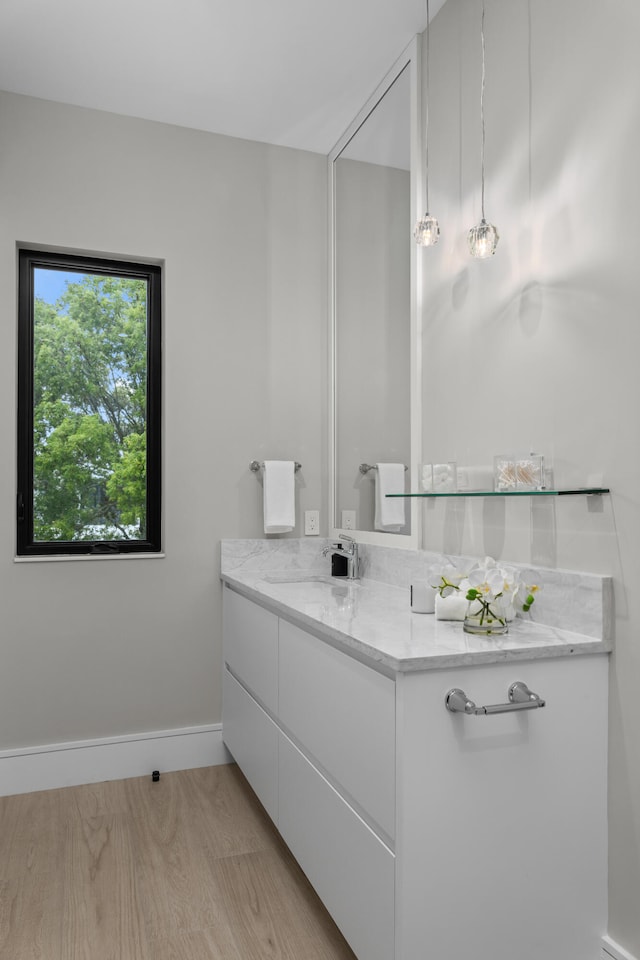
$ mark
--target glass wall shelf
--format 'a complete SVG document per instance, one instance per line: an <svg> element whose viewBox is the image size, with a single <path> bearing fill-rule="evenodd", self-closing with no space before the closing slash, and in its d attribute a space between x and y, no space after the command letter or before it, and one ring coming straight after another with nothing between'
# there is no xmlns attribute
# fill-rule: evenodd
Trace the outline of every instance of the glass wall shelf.
<svg viewBox="0 0 640 960"><path fill-rule="evenodd" d="M523 497L580 495L587 496L606 494L610 492L610 488L589 487L587 488L558 489L524 490L478 491L454 491L438 493L427 492L400 494L387 494L386 497L405 498L451 498L482 497Z"/></svg>

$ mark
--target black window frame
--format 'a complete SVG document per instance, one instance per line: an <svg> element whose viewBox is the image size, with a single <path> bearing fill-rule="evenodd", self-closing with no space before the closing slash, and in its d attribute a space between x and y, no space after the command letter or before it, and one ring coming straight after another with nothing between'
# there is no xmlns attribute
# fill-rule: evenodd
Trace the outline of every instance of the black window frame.
<svg viewBox="0 0 640 960"><path fill-rule="evenodd" d="M112 259L93 254L74 254L26 248L18 248L18 357L17 426L17 530L16 551L18 557L30 557L158 553L162 551L162 451L161 447L162 409L162 267L157 263ZM147 438L146 461L147 495L146 538L133 540L34 541L33 490L34 464L34 272L35 268L51 268L73 272L147 280L147 401L146 418Z"/></svg>

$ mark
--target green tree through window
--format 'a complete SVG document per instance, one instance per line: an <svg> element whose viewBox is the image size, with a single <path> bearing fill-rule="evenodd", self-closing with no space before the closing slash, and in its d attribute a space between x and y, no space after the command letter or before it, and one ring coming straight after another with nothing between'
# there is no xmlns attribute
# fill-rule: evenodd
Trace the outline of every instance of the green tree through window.
<svg viewBox="0 0 640 960"><path fill-rule="evenodd" d="M20 277L19 402L19 478L18 549L20 553L104 552L159 549L159 267L21 251ZM57 296L46 296L46 291L58 288Z"/></svg>

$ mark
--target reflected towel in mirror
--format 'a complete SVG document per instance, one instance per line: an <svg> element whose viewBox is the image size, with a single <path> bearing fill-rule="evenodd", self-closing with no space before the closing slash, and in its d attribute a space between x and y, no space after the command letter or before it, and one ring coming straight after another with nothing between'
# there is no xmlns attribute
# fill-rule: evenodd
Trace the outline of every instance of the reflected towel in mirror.
<svg viewBox="0 0 640 960"><path fill-rule="evenodd" d="M400 532L404 527L406 522L405 513L405 499L387 499L387 494L397 494L405 492L405 466L401 463L377 463L375 474L375 515L374 526L376 530L390 532Z"/></svg>

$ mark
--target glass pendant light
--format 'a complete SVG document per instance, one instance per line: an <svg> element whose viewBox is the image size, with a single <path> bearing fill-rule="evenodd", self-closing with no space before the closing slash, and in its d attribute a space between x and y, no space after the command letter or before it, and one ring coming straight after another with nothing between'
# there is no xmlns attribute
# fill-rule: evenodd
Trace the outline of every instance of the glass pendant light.
<svg viewBox="0 0 640 960"><path fill-rule="evenodd" d="M481 221L468 231L468 242L471 255L478 259L486 259L495 254L499 236L497 228L486 221L484 206L485 181L484 168L485 140L484 98L485 86L485 47L484 24L485 9L484 0L482 0L481 36L482 50L482 73L480 105L481 109L481 206L482 215Z"/></svg>
<svg viewBox="0 0 640 960"><path fill-rule="evenodd" d="M440 230L438 220L428 213L429 203L429 168L428 145L429 111L429 81L430 59L430 31L429 0L426 0L426 10L427 18L426 35L427 57L426 86L425 146L425 199L427 211L422 219L417 221L414 231L414 237L418 245L427 247L435 245L438 241L440 236Z"/></svg>

